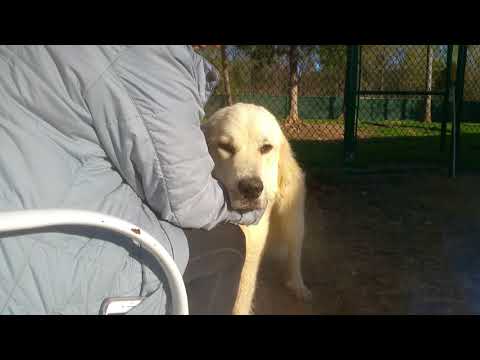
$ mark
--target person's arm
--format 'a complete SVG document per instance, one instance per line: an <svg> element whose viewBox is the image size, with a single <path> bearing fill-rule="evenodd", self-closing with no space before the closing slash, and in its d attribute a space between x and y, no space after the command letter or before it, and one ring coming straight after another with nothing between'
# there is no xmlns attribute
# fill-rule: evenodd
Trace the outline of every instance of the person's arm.
<svg viewBox="0 0 480 360"><path fill-rule="evenodd" d="M207 148L206 141L200 127L200 118L204 115L203 108L208 97L208 65L187 46L132 46L124 51L103 75L88 90L86 98L92 113L93 123L103 147L111 160L123 177L160 217L180 227L210 229L222 222L230 222L240 224L251 224L258 221L261 215L258 211L242 214L228 209L226 195L221 186L211 175L214 165Z"/></svg>

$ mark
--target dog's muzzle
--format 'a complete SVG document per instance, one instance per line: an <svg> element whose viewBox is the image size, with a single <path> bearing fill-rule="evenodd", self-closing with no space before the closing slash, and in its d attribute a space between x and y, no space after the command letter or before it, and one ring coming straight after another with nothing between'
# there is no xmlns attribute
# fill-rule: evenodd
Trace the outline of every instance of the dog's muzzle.
<svg viewBox="0 0 480 360"><path fill-rule="evenodd" d="M258 199L264 189L262 180L258 177L250 177L246 178L240 180L238 184L238 189L240 194L246 199L251 201L252 200Z"/></svg>

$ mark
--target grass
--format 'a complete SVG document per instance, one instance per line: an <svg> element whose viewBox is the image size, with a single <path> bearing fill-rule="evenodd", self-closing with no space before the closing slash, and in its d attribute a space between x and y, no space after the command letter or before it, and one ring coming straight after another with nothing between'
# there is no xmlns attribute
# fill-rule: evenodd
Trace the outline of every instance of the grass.
<svg viewBox="0 0 480 360"><path fill-rule="evenodd" d="M423 166L448 167L450 156L451 124L447 124L447 132L445 150L441 152L440 145L441 123L424 123L416 121L392 121L359 121L356 159L350 166L356 169L381 168L392 168L404 166ZM314 173L324 171L328 169L338 169L343 167L343 141L323 141L319 138L319 141L292 141L292 145L299 160L305 168ZM480 124L474 123L463 123L461 129L460 149L459 158L459 169L480 171ZM344 122L337 120L312 120L305 120L305 123L324 125L326 127L336 124L337 128Z"/></svg>

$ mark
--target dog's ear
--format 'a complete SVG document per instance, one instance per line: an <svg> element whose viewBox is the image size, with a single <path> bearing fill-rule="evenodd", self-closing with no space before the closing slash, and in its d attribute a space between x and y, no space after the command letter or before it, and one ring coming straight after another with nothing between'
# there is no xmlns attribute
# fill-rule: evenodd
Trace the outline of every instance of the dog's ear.
<svg viewBox="0 0 480 360"><path fill-rule="evenodd" d="M200 128L202 132L206 135L207 135L209 127L210 127L209 125L209 121L207 120L204 121L200 123Z"/></svg>
<svg viewBox="0 0 480 360"><path fill-rule="evenodd" d="M200 124L200 128L207 142L207 144L209 143L211 135L211 130L212 126L211 125L211 121L208 120Z"/></svg>
<svg viewBox="0 0 480 360"><path fill-rule="evenodd" d="M302 170L296 161L295 156L287 139L283 134L282 138L282 142L280 146L280 150L278 166L278 194L280 198L287 202L291 201L290 197L298 196L298 191L304 187L304 175Z"/></svg>

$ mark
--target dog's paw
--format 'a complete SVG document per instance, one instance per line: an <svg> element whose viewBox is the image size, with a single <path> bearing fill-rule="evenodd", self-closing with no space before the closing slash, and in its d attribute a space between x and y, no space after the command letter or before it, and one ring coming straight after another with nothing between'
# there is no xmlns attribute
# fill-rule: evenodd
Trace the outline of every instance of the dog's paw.
<svg viewBox="0 0 480 360"><path fill-rule="evenodd" d="M305 302L310 302L312 299L312 294L310 290L304 285L303 284L298 282L299 281L289 281L285 284L289 290L293 292L293 293L296 297L298 299Z"/></svg>

